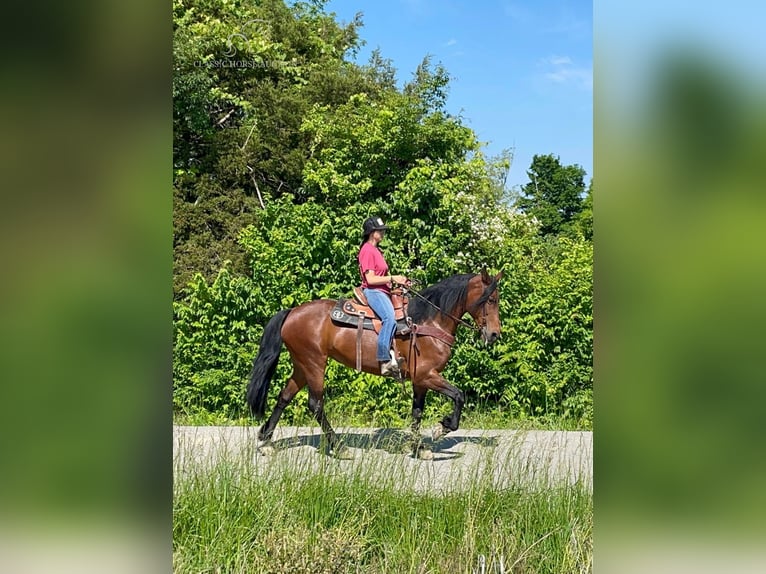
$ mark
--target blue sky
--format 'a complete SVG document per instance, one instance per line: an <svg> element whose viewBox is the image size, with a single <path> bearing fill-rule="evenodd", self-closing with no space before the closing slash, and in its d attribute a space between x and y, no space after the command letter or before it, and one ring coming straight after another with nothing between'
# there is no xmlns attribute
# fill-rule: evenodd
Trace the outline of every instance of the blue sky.
<svg viewBox="0 0 766 574"><path fill-rule="evenodd" d="M578 164L586 170L586 186L593 175L592 1L551 0L515 2L499 0L476 1L438 0L331 0L325 7L342 22L349 22L357 12L363 12L364 26L359 33L366 42L357 57L358 62L365 63L374 48L380 48L382 56L392 60L400 83L409 80L424 56L431 54L434 63L442 63L453 78L447 105L449 113L460 114L486 145L487 155L496 155L506 148L515 148L514 158L507 184L511 187L528 183L527 172L534 154L555 154L564 165Z"/></svg>

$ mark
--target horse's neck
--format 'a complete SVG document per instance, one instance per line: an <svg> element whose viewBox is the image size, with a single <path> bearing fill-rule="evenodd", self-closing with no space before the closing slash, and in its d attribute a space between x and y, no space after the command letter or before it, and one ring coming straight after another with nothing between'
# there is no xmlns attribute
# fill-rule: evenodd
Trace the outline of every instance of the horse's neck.
<svg viewBox="0 0 766 574"><path fill-rule="evenodd" d="M443 313L438 313L434 318L426 322L432 322L432 323L448 333L454 336L457 330L458 322L449 316ZM461 319L466 310L465 303L459 303L454 309L448 312L450 316Z"/></svg>

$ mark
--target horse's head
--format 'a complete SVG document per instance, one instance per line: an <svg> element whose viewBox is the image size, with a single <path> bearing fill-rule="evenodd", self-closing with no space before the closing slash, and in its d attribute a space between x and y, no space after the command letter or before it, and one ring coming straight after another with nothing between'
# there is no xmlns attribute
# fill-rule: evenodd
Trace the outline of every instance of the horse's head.
<svg viewBox="0 0 766 574"><path fill-rule="evenodd" d="M473 318L481 333L481 338L486 344L491 345L499 339L501 330L499 314L499 296L498 283L503 275L502 271L492 278L484 268L481 273L472 278L469 282L466 298L466 310Z"/></svg>

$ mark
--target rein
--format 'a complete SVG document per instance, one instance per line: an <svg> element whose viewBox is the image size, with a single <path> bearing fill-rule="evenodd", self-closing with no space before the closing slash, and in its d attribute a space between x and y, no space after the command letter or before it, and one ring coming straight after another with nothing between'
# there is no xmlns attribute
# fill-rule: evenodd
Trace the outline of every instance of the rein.
<svg viewBox="0 0 766 574"><path fill-rule="evenodd" d="M481 328L475 325L473 325L451 314L446 312L432 302L410 287L402 286L403 290L409 293L413 294L424 301L429 305L444 315L452 319L457 323L467 327L478 332L481 332Z"/></svg>

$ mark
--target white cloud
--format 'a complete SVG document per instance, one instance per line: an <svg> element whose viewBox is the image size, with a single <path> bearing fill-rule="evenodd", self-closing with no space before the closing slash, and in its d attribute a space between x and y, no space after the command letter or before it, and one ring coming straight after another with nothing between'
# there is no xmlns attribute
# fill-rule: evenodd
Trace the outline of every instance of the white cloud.
<svg viewBox="0 0 766 574"><path fill-rule="evenodd" d="M555 66L562 65L571 64L573 60L567 56L552 56L546 60L547 62Z"/></svg>
<svg viewBox="0 0 766 574"><path fill-rule="evenodd" d="M551 56L543 60L543 66L550 70L544 73L544 79L559 84L573 85L578 88L586 90L592 90L593 79L592 76L592 67L588 67L576 66L569 56Z"/></svg>
<svg viewBox="0 0 766 574"><path fill-rule="evenodd" d="M452 38L444 45L447 46L452 46L457 44L458 42L456 39Z"/></svg>
<svg viewBox="0 0 766 574"><path fill-rule="evenodd" d="M564 69L545 74L545 77L554 82L559 83L575 82L579 84L583 87L589 87L592 83L592 74L591 70L580 68L572 68L568 69Z"/></svg>

